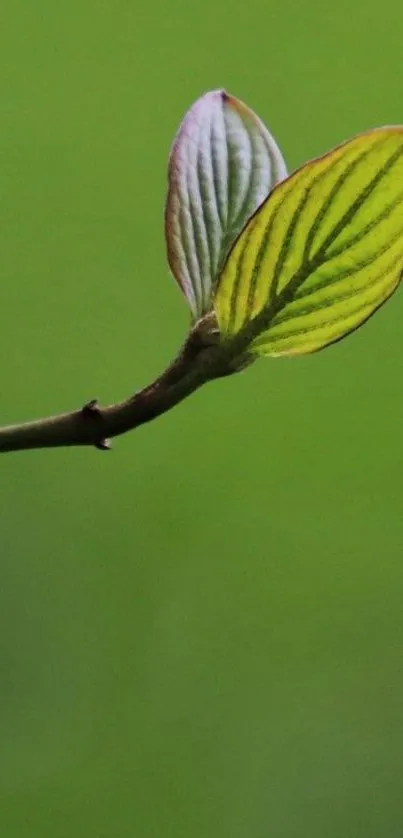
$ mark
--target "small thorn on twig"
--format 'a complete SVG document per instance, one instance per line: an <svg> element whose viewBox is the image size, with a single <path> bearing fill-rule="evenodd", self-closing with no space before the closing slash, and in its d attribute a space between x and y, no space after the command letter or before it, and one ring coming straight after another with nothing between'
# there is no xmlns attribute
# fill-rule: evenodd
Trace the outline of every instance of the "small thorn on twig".
<svg viewBox="0 0 403 838"><path fill-rule="evenodd" d="M102 439L95 443L95 447L99 450L111 450L112 446L111 441L108 439Z"/></svg>
<svg viewBox="0 0 403 838"><path fill-rule="evenodd" d="M91 415L92 416L100 414L100 408L99 404L98 399L93 399L84 404L82 408L82 412L87 415Z"/></svg>
<svg viewBox="0 0 403 838"><path fill-rule="evenodd" d="M102 412L97 399L93 399L88 402L82 407L82 411L83 415L90 419L94 419L98 422L103 419ZM112 446L110 440L106 438L102 438L95 442L94 441L94 446L99 450L105 451L106 450L110 450ZM97 425L98 429L99 431L99 425Z"/></svg>

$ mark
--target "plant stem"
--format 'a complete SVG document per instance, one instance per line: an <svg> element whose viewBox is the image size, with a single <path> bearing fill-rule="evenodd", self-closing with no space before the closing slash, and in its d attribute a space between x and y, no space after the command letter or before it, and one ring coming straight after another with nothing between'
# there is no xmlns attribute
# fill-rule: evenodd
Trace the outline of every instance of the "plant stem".
<svg viewBox="0 0 403 838"><path fill-rule="evenodd" d="M164 373L151 384L125 401L102 408L95 399L79 410L29 422L0 428L0 453L21 450L68 446L94 446L100 449L108 449L111 438L129 431L169 410L208 381L228 374L232 371L226 362L225 354L219 344L210 343L207 327L200 321L191 332L177 357Z"/></svg>

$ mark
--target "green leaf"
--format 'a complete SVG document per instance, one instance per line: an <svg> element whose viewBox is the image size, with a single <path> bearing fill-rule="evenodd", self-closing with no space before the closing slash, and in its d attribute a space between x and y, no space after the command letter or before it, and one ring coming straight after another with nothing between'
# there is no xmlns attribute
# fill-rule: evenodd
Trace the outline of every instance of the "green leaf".
<svg viewBox="0 0 403 838"><path fill-rule="evenodd" d="M195 319L212 309L212 289L221 270L231 245L250 217L274 186L287 175L283 159L274 139L258 117L241 102L221 89L207 93L196 102L185 116L171 150L168 172L168 192L165 217L165 230L169 265L187 299Z"/></svg>
<svg viewBox="0 0 403 838"><path fill-rule="evenodd" d="M239 335L252 353L271 356L306 354L318 350L338 340L361 325L395 290L400 280L403 266L403 127L385 127L360 135L302 167L277 187L248 223L232 249L218 283L215 299L215 309L221 332L224 336Z"/></svg>

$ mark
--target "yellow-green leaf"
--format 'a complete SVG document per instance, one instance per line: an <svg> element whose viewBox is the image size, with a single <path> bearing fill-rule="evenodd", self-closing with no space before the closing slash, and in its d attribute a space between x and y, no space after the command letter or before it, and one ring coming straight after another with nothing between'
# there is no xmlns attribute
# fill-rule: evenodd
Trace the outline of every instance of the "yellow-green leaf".
<svg viewBox="0 0 403 838"><path fill-rule="evenodd" d="M385 127L360 135L305 165L276 187L245 227L231 251L219 280L215 297L215 308L221 332L224 336L244 335L249 349L256 354L274 356L310 353L338 340L362 324L396 290L403 268L403 127Z"/></svg>

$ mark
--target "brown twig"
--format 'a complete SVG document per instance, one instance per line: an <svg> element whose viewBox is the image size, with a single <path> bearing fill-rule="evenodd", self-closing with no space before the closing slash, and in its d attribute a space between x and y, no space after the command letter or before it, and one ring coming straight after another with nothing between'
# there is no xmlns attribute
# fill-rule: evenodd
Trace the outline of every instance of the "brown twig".
<svg viewBox="0 0 403 838"><path fill-rule="evenodd" d="M28 449L70 446L93 446L102 450L110 449L110 439L135 428L155 418L173 407L208 381L234 372L234 367L228 359L228 352L216 340L217 333L213 317L208 315L193 328L176 359L159 378L150 385L123 402L102 408L96 400L91 400L79 410L34 421L0 428L0 453Z"/></svg>

